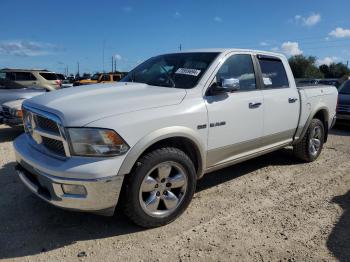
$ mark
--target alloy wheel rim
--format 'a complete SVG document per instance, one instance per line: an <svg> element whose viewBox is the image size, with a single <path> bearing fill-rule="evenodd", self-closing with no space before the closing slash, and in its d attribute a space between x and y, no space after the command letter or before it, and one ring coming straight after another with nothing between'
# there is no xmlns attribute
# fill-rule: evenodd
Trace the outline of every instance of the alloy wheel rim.
<svg viewBox="0 0 350 262"><path fill-rule="evenodd" d="M322 131L320 126L317 126L313 128L310 136L309 145L309 151L312 156L316 156L318 153L321 147Z"/></svg>
<svg viewBox="0 0 350 262"><path fill-rule="evenodd" d="M182 202L186 193L188 182L188 177L183 167L176 163L171 161L167 161L159 164L152 168L145 176L141 184L139 194L139 201L144 212L153 217L164 217L168 216L176 210Z"/></svg>

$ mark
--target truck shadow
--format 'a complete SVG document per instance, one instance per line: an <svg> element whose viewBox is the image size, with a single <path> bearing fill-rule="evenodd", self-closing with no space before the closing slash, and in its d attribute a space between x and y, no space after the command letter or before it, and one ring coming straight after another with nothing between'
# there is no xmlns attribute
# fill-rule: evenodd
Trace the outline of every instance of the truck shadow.
<svg viewBox="0 0 350 262"><path fill-rule="evenodd" d="M23 133L23 128L14 128L8 127L4 125L0 125L0 143L8 142L12 141L18 136Z"/></svg>
<svg viewBox="0 0 350 262"><path fill-rule="evenodd" d="M199 192L239 177L255 171L264 167L274 165L282 166L289 165L304 164L294 157L292 149L286 148L252 159L229 167L224 169L207 174L197 183L197 192Z"/></svg>
<svg viewBox="0 0 350 262"><path fill-rule="evenodd" d="M350 125L342 123L337 123L329 132L329 134L339 136L350 136Z"/></svg>
<svg viewBox="0 0 350 262"><path fill-rule="evenodd" d="M345 195L337 196L332 199L332 203L338 204L343 210L343 214L337 222L329 236L327 242L327 247L332 254L340 261L349 261L350 257L350 190Z"/></svg>
<svg viewBox="0 0 350 262"><path fill-rule="evenodd" d="M0 222L0 259L11 258L16 258L33 255L61 248L65 246L73 244L79 241L108 238L109 237L115 237L117 242L119 236L127 234L135 234L146 229L138 227L131 222L123 215L116 215L113 217L105 217L89 214L65 211L51 206L30 193L20 181L14 170L15 163L12 162L0 167ZM198 182L197 192L202 191L209 188L247 174L267 165L290 165L300 163L291 156L291 150L284 149L222 170L208 174Z"/></svg>

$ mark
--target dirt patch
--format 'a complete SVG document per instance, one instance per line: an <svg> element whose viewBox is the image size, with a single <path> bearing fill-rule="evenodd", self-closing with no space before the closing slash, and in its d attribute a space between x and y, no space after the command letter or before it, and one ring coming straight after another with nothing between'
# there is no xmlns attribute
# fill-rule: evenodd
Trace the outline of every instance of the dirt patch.
<svg viewBox="0 0 350 262"><path fill-rule="evenodd" d="M316 261L333 260L350 261L350 127L338 127L332 131L323 152L317 161L309 164L300 163L293 157L290 149L284 149L207 175L198 182L197 192L189 208L179 219L167 226L150 230L145 230L134 225L122 215L108 218L87 214L64 211L48 205L30 193L22 184L14 172L15 160L12 147L12 140L21 132L0 125L0 259L11 260L42 261L73 260L96 261L133 261L188 261L192 260L213 261L231 261L235 260L266 261L287 260L285 261L308 260Z"/></svg>

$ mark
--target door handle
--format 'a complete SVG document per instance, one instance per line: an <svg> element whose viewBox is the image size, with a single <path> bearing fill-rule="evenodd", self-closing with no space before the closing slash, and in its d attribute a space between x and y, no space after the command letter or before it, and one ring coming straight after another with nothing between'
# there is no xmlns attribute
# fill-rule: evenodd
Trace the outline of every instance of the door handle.
<svg viewBox="0 0 350 262"><path fill-rule="evenodd" d="M254 102L256 103L252 102L250 103L249 104L249 108L252 109L260 107L262 104L263 103L258 102Z"/></svg>
<svg viewBox="0 0 350 262"><path fill-rule="evenodd" d="M294 103L299 99L295 98L289 98L288 101L290 103Z"/></svg>

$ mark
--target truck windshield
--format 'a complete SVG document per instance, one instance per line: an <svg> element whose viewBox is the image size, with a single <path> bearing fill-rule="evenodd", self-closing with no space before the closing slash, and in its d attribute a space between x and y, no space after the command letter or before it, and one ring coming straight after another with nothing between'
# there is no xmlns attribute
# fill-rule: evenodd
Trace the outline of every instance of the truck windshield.
<svg viewBox="0 0 350 262"><path fill-rule="evenodd" d="M342 94L350 94L350 80L347 81L343 83L343 84L339 89L339 93Z"/></svg>
<svg viewBox="0 0 350 262"><path fill-rule="evenodd" d="M189 89L194 87L198 82L210 65L218 55L220 53L208 52L196 52L192 53L181 53L161 55L151 58L138 66L127 74L120 82L133 82L144 83L149 85Z"/></svg>

